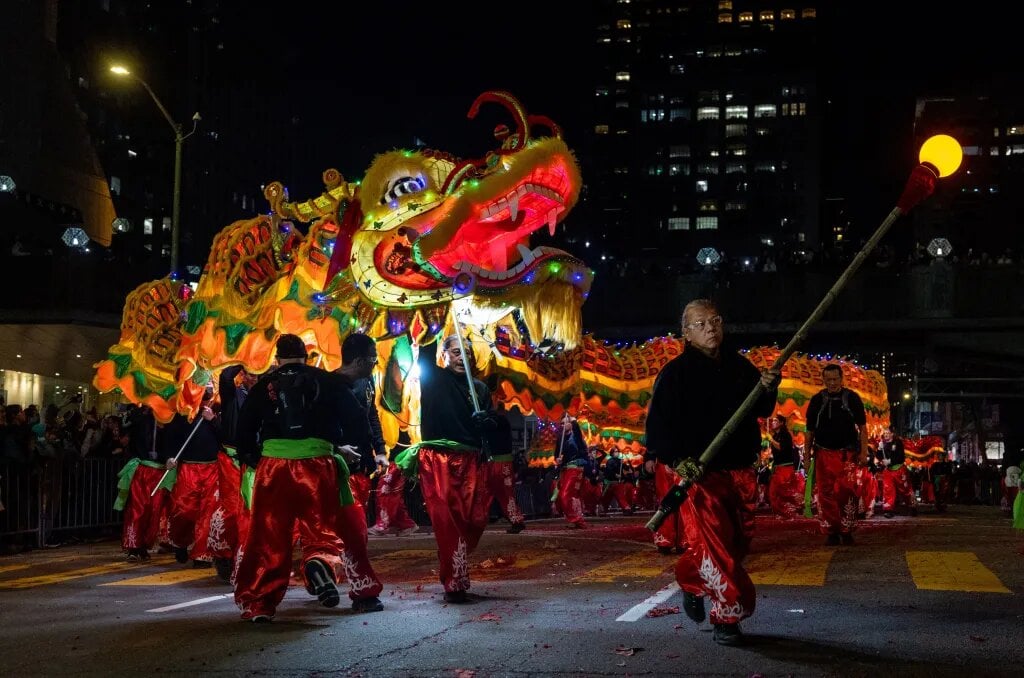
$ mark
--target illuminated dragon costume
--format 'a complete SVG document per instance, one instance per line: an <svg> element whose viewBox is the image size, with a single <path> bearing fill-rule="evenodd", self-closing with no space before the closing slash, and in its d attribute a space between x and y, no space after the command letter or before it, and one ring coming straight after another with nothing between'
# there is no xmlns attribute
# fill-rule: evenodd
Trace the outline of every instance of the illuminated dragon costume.
<svg viewBox="0 0 1024 678"><path fill-rule="evenodd" d="M326 370L340 366L340 344L349 332L362 331L377 339L382 359L396 368L383 378L402 386L419 347L450 331L454 309L495 328L502 324L524 344L574 348L581 339L580 308L589 291L593 272L579 260L550 246L530 247L531 234L540 229L554 230L577 203L580 186L579 169L556 124L544 116L528 115L517 100L506 92L487 92L476 99L467 115L474 119L483 103L501 104L513 115L514 129L499 124L494 133L499 146L478 159L462 160L431 150L393 151L375 157L361 182L348 182L335 169L324 172L324 194L304 202L292 202L281 183L268 184L264 192L272 212L232 224L217 235L196 291L170 277L141 285L127 297L119 342L97 367L94 385L102 392L119 389L130 401L149 404L163 422L178 412L193 414L213 373L231 364L243 364L254 373L269 369L277 336L285 332L301 336ZM399 395L389 409L409 410L410 398ZM486 362L491 352L477 351L480 360ZM309 224L305 236L297 224Z"/></svg>

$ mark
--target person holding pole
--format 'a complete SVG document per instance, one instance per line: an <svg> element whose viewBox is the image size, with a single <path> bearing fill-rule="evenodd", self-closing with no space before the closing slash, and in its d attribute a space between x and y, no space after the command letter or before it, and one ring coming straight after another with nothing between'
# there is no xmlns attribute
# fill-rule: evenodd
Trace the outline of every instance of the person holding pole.
<svg viewBox="0 0 1024 678"><path fill-rule="evenodd" d="M489 468L483 456L487 438L499 430L489 391L485 384L471 376L473 356L471 347L463 340L456 323L456 332L445 339L441 347L444 370L432 369L422 382L421 432L423 440L416 453L417 474L438 547L439 577L444 589L444 602L459 604L469 602L469 555L476 546L487 524L492 497L488 485Z"/></svg>
<svg viewBox="0 0 1024 678"><path fill-rule="evenodd" d="M559 470L557 499L559 507L569 524L574 528L580 529L586 527L582 497L585 472L589 464L589 455L587 446L578 422L566 411L562 421L562 430L557 457Z"/></svg>
<svg viewBox="0 0 1024 678"><path fill-rule="evenodd" d="M758 417L768 417L775 406L779 370L761 372L737 352L722 349L724 334L723 319L713 301L700 299L689 302L683 311L682 326L685 348L682 354L667 364L659 373L649 407L646 428L646 471L654 474L656 461L671 467L696 466L699 456L759 381L764 388L756 403L688 490L688 494L680 509L688 547L675 567L676 578L684 593L684 611L698 624L705 619L704 596L711 600L710 620L714 627L714 641L724 645L739 645L743 640L738 623L752 614L755 606L755 588L742 563L753 535L754 517L751 507L756 490L754 464L762 447Z"/></svg>
<svg viewBox="0 0 1024 678"><path fill-rule="evenodd" d="M169 496L167 491L157 491L165 476L166 460L157 444L157 423L149 406L142 405L131 409L129 420L129 460L118 475L118 496L113 509L124 510L122 544L129 562L149 561L149 550L156 544L162 515Z"/></svg>

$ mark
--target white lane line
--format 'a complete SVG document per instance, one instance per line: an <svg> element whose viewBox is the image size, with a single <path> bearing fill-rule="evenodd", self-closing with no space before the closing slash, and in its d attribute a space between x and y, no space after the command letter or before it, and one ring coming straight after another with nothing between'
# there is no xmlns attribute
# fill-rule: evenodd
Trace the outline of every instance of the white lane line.
<svg viewBox="0 0 1024 678"><path fill-rule="evenodd" d="M616 619L617 622L634 622L644 617L647 613L658 605L670 599L680 588L677 582L672 582L639 604L627 611Z"/></svg>
<svg viewBox="0 0 1024 678"><path fill-rule="evenodd" d="M171 611L190 607L233 597L233 593L225 594L208 597L186 602L164 607L147 610L146 612L153 613L158 613Z"/></svg>

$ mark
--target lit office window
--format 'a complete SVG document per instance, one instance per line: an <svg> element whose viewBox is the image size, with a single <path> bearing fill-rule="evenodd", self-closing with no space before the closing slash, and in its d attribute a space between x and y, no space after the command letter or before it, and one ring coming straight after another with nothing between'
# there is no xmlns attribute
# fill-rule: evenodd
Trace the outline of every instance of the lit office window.
<svg viewBox="0 0 1024 678"><path fill-rule="evenodd" d="M708 192L709 188L709 182L706 180L697 180L695 186L695 192L700 193L704 193Z"/></svg>
<svg viewBox="0 0 1024 678"><path fill-rule="evenodd" d="M671 108L670 111L670 121L673 121L681 119L684 120L691 120L691 112L689 108Z"/></svg>
<svg viewBox="0 0 1024 678"><path fill-rule="evenodd" d="M618 29L631 29L631 24L630 20L626 19L617 20L616 25Z"/></svg>
<svg viewBox="0 0 1024 678"><path fill-rule="evenodd" d="M162 217L162 229L165 233L171 231L171 217Z"/></svg>
<svg viewBox="0 0 1024 678"><path fill-rule="evenodd" d="M774 12L769 10L770 11L759 11L759 21L774 21L775 17Z"/></svg>
<svg viewBox="0 0 1024 678"><path fill-rule="evenodd" d="M727 106L725 110L725 117L727 120L732 119L747 119L749 107L747 106Z"/></svg>
<svg viewBox="0 0 1024 678"><path fill-rule="evenodd" d="M777 112L777 108L775 104L759 104L755 106L754 112L755 118L772 117L776 117Z"/></svg>
<svg viewBox="0 0 1024 678"><path fill-rule="evenodd" d="M669 149L669 158L677 158L682 157L689 158L691 153L689 145L672 145Z"/></svg>
<svg viewBox="0 0 1024 678"><path fill-rule="evenodd" d="M726 203L726 211L738 211L746 209L746 203L739 201L731 201Z"/></svg>
<svg viewBox="0 0 1024 678"><path fill-rule="evenodd" d="M796 11L792 9L782 9L780 12L780 18L783 20L794 20L796 17Z"/></svg>
<svg viewBox="0 0 1024 678"><path fill-rule="evenodd" d="M710 212L717 211L717 202L713 200L705 200L700 203L699 210L703 212Z"/></svg>
<svg viewBox="0 0 1024 678"><path fill-rule="evenodd" d="M698 174L711 174L715 175L719 174L719 165L716 163L706 163L698 165L697 170Z"/></svg>
<svg viewBox="0 0 1024 678"><path fill-rule="evenodd" d="M145 235L152 235L153 231L154 221L152 217L145 217L143 223L143 231Z"/></svg>
<svg viewBox="0 0 1024 678"><path fill-rule="evenodd" d="M737 145L735 146L731 146L728 150L728 155L735 156L743 156L747 155L747 149L745 145Z"/></svg>
<svg viewBox="0 0 1024 678"><path fill-rule="evenodd" d="M717 230L718 226L718 216L714 216L710 217L696 217L696 230Z"/></svg>
<svg viewBox="0 0 1024 678"><path fill-rule="evenodd" d="M726 174L741 173L746 173L746 164L742 162L730 162L726 164Z"/></svg>
<svg viewBox="0 0 1024 678"><path fill-rule="evenodd" d="M720 13L718 16L718 23L722 24L727 23L733 23L733 15L730 13Z"/></svg>
<svg viewBox="0 0 1024 678"><path fill-rule="evenodd" d="M689 217L670 217L668 220L668 230L676 231L685 230L690 230L690 223L691 221Z"/></svg>
<svg viewBox="0 0 1024 678"><path fill-rule="evenodd" d="M626 82L630 81L630 72L626 71L621 71L616 73L615 80L621 82Z"/></svg>
<svg viewBox="0 0 1024 678"><path fill-rule="evenodd" d="M739 14L738 19L740 23L747 23L753 21L753 12L743 12Z"/></svg>
<svg viewBox="0 0 1024 678"><path fill-rule="evenodd" d="M720 116L720 109L717 107L699 107L697 114L697 121L706 120L718 120Z"/></svg>
<svg viewBox="0 0 1024 678"><path fill-rule="evenodd" d="M718 3L718 8L720 11L731 10L733 9L733 4L732 0L720 0Z"/></svg>
<svg viewBox="0 0 1024 678"><path fill-rule="evenodd" d="M801 12L801 17L804 19L811 19L816 18L816 8L804 8Z"/></svg>
<svg viewBox="0 0 1024 678"><path fill-rule="evenodd" d="M609 126L605 124L595 125L594 132L596 133L594 134L605 135L609 133Z"/></svg>

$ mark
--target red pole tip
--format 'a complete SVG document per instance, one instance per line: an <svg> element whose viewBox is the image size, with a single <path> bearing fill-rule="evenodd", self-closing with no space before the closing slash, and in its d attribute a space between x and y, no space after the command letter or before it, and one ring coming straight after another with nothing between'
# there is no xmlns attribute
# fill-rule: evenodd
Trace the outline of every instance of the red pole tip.
<svg viewBox="0 0 1024 678"><path fill-rule="evenodd" d="M901 212L905 214L933 193L938 173L935 168L926 163L922 163L914 168L909 177L897 205Z"/></svg>

